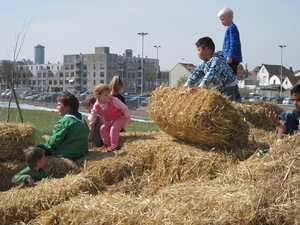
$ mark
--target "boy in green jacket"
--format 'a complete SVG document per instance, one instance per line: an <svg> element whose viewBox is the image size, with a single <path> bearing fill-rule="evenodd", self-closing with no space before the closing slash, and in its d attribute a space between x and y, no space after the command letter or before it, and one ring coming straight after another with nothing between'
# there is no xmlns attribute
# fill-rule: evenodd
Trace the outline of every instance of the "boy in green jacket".
<svg viewBox="0 0 300 225"><path fill-rule="evenodd" d="M28 147L30 148L24 150L25 154L25 159L28 166L12 178L12 182L15 184L20 184L24 185L27 184L31 186L35 184L36 181L39 181L43 179L43 178L47 178L49 175L45 172L43 168L45 164L45 151L42 149L38 147Z"/></svg>
<svg viewBox="0 0 300 225"><path fill-rule="evenodd" d="M61 117L55 125L54 124L52 135L45 135L41 136L46 140L45 144L37 145L46 151L46 155L50 155L72 159L77 159L87 154L88 152L88 144L89 128L82 114L78 111L79 107L79 102L76 96L70 93L66 93L61 95L57 97L57 108L58 112Z"/></svg>

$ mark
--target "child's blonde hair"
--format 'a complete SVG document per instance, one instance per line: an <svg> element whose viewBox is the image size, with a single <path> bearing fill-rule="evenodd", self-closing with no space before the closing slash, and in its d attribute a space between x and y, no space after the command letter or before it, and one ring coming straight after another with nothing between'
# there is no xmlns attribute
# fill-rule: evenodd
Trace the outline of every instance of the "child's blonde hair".
<svg viewBox="0 0 300 225"><path fill-rule="evenodd" d="M110 92L110 89L108 85L106 84L101 84L97 85L94 89L94 95L97 96L101 95L104 91L106 91Z"/></svg>
<svg viewBox="0 0 300 225"><path fill-rule="evenodd" d="M119 94L120 87L123 88L124 86L124 84L120 77L121 76L114 76L109 85L109 86L111 90L111 94L113 95L114 94Z"/></svg>
<svg viewBox="0 0 300 225"><path fill-rule="evenodd" d="M233 12L230 8L226 7L225 7L219 11L218 16L219 18L223 16L230 15L233 17Z"/></svg>

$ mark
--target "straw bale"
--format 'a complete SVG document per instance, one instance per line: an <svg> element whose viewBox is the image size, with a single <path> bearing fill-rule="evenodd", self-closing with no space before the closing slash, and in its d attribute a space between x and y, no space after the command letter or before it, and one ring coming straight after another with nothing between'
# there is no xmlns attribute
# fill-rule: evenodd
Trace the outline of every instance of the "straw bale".
<svg viewBox="0 0 300 225"><path fill-rule="evenodd" d="M163 187L153 195L146 196L138 196L130 194L108 192L91 197L79 196L74 198L72 202L66 202L44 212L34 220L34 224L59 224L66 220L70 223L87 224L201 224L293 224L300 219L300 197L299 192L300 180L300 133L285 139L280 145L272 145L273 151L261 159L256 155L232 165L223 175L211 180L188 180Z"/></svg>
<svg viewBox="0 0 300 225"><path fill-rule="evenodd" d="M253 102L249 102L238 104L234 104L234 105L237 110L241 114L243 119L248 122L250 126L261 129L268 130L268 131L275 130L276 126L274 124L268 117L269 110L270 111L275 111L277 115L280 115L284 110L282 107L275 103L270 102L254 101Z"/></svg>
<svg viewBox="0 0 300 225"><path fill-rule="evenodd" d="M24 159L24 155L23 150L24 149L28 148L30 146L34 146L35 144L35 128L32 124L28 123L0 123L0 159Z"/></svg>
<svg viewBox="0 0 300 225"><path fill-rule="evenodd" d="M81 169L76 163L69 159L50 156L46 156L46 163L44 168L46 172L54 178L60 178L66 176L66 175L71 173L75 174L80 172L82 170ZM0 162L0 176L2 181L0 185L0 191L5 191L9 189L13 186L12 179L13 176L22 170L27 166L25 161L23 161L15 160L16 161L9 160L1 161Z"/></svg>
<svg viewBox="0 0 300 225"><path fill-rule="evenodd" d="M242 118L230 100L219 93L215 91L211 90L194 89L184 87L178 88L164 87L162 86L153 92L147 107L147 112L152 120L166 133L181 140L197 144L206 145L212 148L215 147L219 147L225 149L235 149L247 142L249 131L249 126Z"/></svg>
<svg viewBox="0 0 300 225"><path fill-rule="evenodd" d="M38 216L41 212L71 199L75 196L82 194L82 193L95 195L100 191L105 191L105 186L101 180L97 177L92 175L85 175L81 173L77 175L69 175L60 179L45 179L41 181L34 187L30 187L22 189L14 188L7 192L0 192L0 202L1 206L0 213L0 224L10 224L17 221L26 223Z"/></svg>

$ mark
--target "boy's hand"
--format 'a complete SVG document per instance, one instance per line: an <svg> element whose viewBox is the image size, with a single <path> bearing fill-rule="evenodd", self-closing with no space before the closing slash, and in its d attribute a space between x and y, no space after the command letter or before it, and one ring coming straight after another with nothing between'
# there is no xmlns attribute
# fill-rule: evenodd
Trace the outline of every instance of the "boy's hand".
<svg viewBox="0 0 300 225"><path fill-rule="evenodd" d="M270 111L268 115L268 116L274 124L275 126L279 126L280 124L280 122L278 120L278 116L274 111Z"/></svg>
<svg viewBox="0 0 300 225"><path fill-rule="evenodd" d="M35 184L34 180L30 177L29 179L28 177L28 184L31 186Z"/></svg>
<svg viewBox="0 0 300 225"><path fill-rule="evenodd" d="M227 64L231 64L232 62L232 58L227 58L226 60Z"/></svg>
<svg viewBox="0 0 300 225"><path fill-rule="evenodd" d="M49 139L50 136L48 135L44 135L41 137L45 140Z"/></svg>

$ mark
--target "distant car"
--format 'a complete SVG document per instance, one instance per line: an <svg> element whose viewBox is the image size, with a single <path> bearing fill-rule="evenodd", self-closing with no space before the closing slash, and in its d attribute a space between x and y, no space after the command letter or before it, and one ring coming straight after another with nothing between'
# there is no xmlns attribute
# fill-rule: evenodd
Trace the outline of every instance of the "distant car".
<svg viewBox="0 0 300 225"><path fill-rule="evenodd" d="M269 101L272 100L268 97L264 97L262 96L257 99L260 101Z"/></svg>
<svg viewBox="0 0 300 225"><path fill-rule="evenodd" d="M126 104L128 108L134 110L138 108L139 106L138 99L134 98L130 99L126 99Z"/></svg>
<svg viewBox="0 0 300 225"><path fill-rule="evenodd" d="M248 101L258 101L260 97L261 96L253 96L255 97L251 97Z"/></svg>
<svg viewBox="0 0 300 225"><path fill-rule="evenodd" d="M284 98L282 102L282 104L293 104L293 99L291 98Z"/></svg>
<svg viewBox="0 0 300 225"><path fill-rule="evenodd" d="M242 102L248 101L251 97L247 96L243 96L242 98Z"/></svg>
<svg viewBox="0 0 300 225"><path fill-rule="evenodd" d="M141 101L141 105L143 106L147 106L148 102L150 98L151 97L147 97L147 98Z"/></svg>
<svg viewBox="0 0 300 225"><path fill-rule="evenodd" d="M279 98L281 97L276 97L272 99L271 98L271 102L277 103L278 104L282 104L283 100L283 97Z"/></svg>

